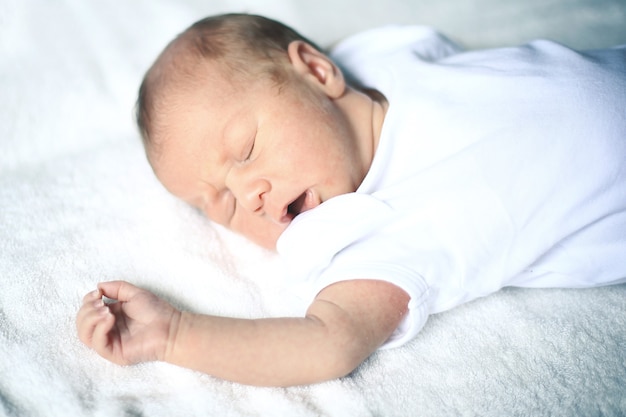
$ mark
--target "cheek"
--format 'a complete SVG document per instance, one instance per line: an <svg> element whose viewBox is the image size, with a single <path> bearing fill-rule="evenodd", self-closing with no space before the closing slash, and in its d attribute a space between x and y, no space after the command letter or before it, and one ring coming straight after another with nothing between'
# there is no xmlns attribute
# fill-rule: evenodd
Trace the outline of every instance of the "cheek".
<svg viewBox="0 0 626 417"><path fill-rule="evenodd" d="M220 224L227 226L235 210L235 200L231 193L227 192L222 192L220 193L216 191L211 187L204 190L203 197L198 199L198 205L207 217L211 220Z"/></svg>

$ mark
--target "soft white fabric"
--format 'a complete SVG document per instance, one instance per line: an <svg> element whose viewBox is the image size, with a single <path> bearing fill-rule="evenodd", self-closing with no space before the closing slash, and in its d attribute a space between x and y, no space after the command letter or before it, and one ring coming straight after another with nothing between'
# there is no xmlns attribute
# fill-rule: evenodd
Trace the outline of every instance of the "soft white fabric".
<svg viewBox="0 0 626 417"><path fill-rule="evenodd" d="M82 296L101 280L124 279L148 287L175 304L197 312L248 317L293 314L297 311L279 291L284 269L276 257L219 228L167 194L156 181L147 163L131 116L140 76L164 45L185 26L206 15L226 11L253 11L280 18L325 45L355 32L389 23L422 23L441 28L451 38L469 48L518 44L537 37L551 37L581 49L626 42L626 4L619 0L446 0L402 0L393 2L270 0L55 0L0 0L0 416L20 417L93 416L238 416L340 417L473 416L623 416L626 412L626 332L626 285L586 290L507 290L431 317L417 339L397 349L378 352L348 377L308 387L271 389L242 386L159 363L122 368L107 362L77 341L74 318Z"/></svg>
<svg viewBox="0 0 626 417"><path fill-rule="evenodd" d="M386 347L408 342L420 331L429 314L441 312L508 286L583 288L626 281L626 48L617 48L580 54L553 42L537 41L521 47L457 53L457 48L433 31L419 27L385 27L354 36L339 45L332 55L363 85L381 91L390 102L372 168L356 193L335 198L297 218L279 239L278 251L294 264L293 273L307 284L309 301L324 287L340 280L363 278L384 280L398 285L411 295L410 316Z"/></svg>

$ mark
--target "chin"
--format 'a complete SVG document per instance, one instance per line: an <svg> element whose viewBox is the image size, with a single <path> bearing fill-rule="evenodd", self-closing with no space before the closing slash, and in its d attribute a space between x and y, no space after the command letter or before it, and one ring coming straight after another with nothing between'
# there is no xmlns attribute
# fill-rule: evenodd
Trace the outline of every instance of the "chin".
<svg viewBox="0 0 626 417"><path fill-rule="evenodd" d="M284 225L272 224L272 227L266 227L261 229L257 229L244 234L244 236L256 244L264 248L275 252L278 239L282 233L287 227L288 223Z"/></svg>

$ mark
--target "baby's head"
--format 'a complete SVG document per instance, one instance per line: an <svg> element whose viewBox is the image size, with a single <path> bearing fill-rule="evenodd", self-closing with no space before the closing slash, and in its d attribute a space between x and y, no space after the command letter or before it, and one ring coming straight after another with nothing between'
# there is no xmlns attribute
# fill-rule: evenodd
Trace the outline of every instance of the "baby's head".
<svg viewBox="0 0 626 417"><path fill-rule="evenodd" d="M137 105L136 120L147 151L154 147L153 131L158 128L151 117L158 112L159 103L169 93L171 88L181 87L182 81L190 88L198 87L206 80L202 79L201 68L208 61L219 63L222 71L235 82L241 82L259 77L272 79L278 84L284 81L286 74L280 62L286 59L288 45L293 41L299 40L307 43L322 51L315 44L287 26L275 21L259 16L243 14L228 14L208 17L195 23L169 43L146 74L139 90Z"/></svg>
<svg viewBox="0 0 626 417"><path fill-rule="evenodd" d="M278 22L258 16L244 15L222 15L201 20L190 27L168 45L145 75L137 102L137 119L148 158L157 177L171 193L203 211L209 218L242 234L265 247L273 248L279 236L295 216L317 206L329 198L356 190L368 169L373 151L367 143L368 126L356 127L363 121L363 96L346 86L342 72L319 48L290 28Z"/></svg>

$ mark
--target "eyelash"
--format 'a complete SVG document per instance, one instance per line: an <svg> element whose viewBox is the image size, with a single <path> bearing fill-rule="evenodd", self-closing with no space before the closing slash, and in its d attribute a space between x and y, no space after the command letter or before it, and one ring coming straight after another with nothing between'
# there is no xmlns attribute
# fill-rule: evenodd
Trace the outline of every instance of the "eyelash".
<svg viewBox="0 0 626 417"><path fill-rule="evenodd" d="M249 161L251 157L255 147L256 138L255 136L252 140L252 143L249 151L247 155L244 160L244 162Z"/></svg>

